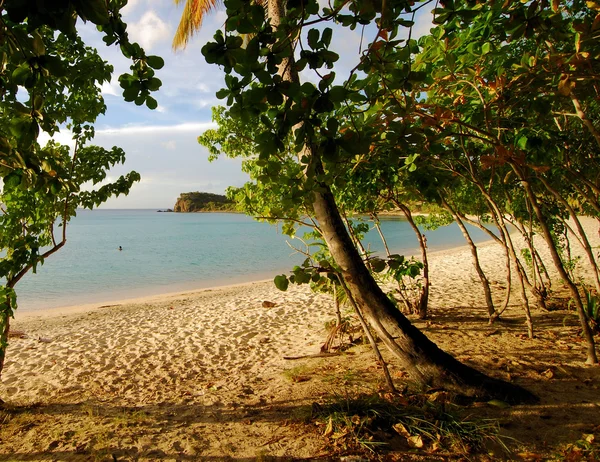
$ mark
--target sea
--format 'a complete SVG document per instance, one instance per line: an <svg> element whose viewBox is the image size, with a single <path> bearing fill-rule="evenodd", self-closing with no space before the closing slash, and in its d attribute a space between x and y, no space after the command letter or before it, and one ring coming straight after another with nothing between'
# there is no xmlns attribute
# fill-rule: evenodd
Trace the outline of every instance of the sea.
<svg viewBox="0 0 600 462"><path fill-rule="evenodd" d="M280 227L257 221L243 214L227 213L159 213L155 210L100 210L79 210L68 226L67 241L65 246L39 266L35 275L31 272L16 285L19 311L28 311L90 303L109 303L117 300L269 279L289 271L306 258L293 248L305 249L303 242L282 234ZM399 217L381 217L381 226L391 252L408 256L420 255L416 236L406 220ZM433 251L464 245L465 241L457 225L453 224L433 231L422 231L426 236L429 250ZM383 256L383 246L378 233L374 229L366 235L365 246ZM470 228L475 241L485 241L489 236L475 228Z"/></svg>

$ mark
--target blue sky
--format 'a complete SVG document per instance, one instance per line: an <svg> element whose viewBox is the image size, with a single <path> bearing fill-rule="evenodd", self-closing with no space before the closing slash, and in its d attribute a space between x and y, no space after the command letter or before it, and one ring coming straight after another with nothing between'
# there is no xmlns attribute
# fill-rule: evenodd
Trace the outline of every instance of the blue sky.
<svg viewBox="0 0 600 462"><path fill-rule="evenodd" d="M166 65L156 73L163 83L161 89L153 95L160 105L154 111L123 101L117 77L129 69L129 64L116 47L107 47L102 40L102 34L89 24L80 26L81 35L86 43L97 48L103 58L112 64L115 70L111 83L103 86L102 90L108 109L96 122L95 144L107 147L119 146L126 151L127 162L109 172L111 179L131 170L137 170L142 176L141 183L136 184L128 196L110 199L103 208L171 208L181 192L194 191L223 193L228 186L241 186L248 178L241 170L239 161L225 158L209 163L207 150L196 142L197 136L211 126L211 107L220 103L214 95L222 86L223 74L217 66L205 64L200 49L224 23L225 15L223 11L215 11L206 18L201 29L192 39L184 51L172 52L171 43L180 18L183 5L177 6L170 0L130 0L123 12L130 38L143 46L147 53L162 56ZM339 78L343 77L356 61L361 44L361 31L342 30L334 33L332 47L342 56L335 69ZM418 23L414 36L426 33L430 27L430 18L426 17ZM57 140L67 144L70 140L70 134L63 130ZM370 41L364 36L362 43L363 48ZM303 78L312 79L312 75L306 74Z"/></svg>

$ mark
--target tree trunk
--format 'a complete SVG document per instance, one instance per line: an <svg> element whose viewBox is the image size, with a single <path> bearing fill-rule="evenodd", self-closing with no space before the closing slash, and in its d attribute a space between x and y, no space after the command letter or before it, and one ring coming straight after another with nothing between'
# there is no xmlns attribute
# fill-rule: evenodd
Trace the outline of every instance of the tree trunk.
<svg viewBox="0 0 600 462"><path fill-rule="evenodd" d="M423 280L424 282L419 303L419 310L418 315L420 319L425 319L427 315L430 285L429 272L429 268L427 256L427 248L426 243L412 216L412 214L408 207L396 201L393 202L401 209L417 237L420 247L423 266Z"/></svg>
<svg viewBox="0 0 600 462"><path fill-rule="evenodd" d="M1 378L5 360L6 352L6 347L8 343L8 338L10 330L10 316L5 312L0 314L3 318L0 322L1 327L2 325L2 330L0 333L0 378Z"/></svg>
<svg viewBox="0 0 600 462"><path fill-rule="evenodd" d="M511 163L512 169L519 178L531 204L539 223L545 240L549 248L552 259L561 279L566 283L569 288L577 309L578 314L583 333L587 343L587 355L586 364L598 364L593 334L588 323L581 298L577 288L569 276L563 264L552 238L551 232L539 206L531 185L519 168Z"/></svg>
<svg viewBox="0 0 600 462"><path fill-rule="evenodd" d="M600 282L598 266L594 257L590 243L573 207L562 197L558 191L551 187L549 183L544 178L539 178L544 185L567 210L571 219L573 220L580 238L580 242L588 258L591 268L593 272L594 280L597 292L600 293Z"/></svg>
<svg viewBox="0 0 600 462"><path fill-rule="evenodd" d="M531 316L529 304L525 289L526 284L538 300L538 303L542 303L545 309L545 303L543 298L539 292L531 290L533 286L529 283L524 269L515 251L514 245L506 224L505 219L500 209L494 200L481 183L473 176L473 182L481 192L489 206L494 222L498 229L502 239L516 268L517 280L519 283L519 288L521 293L522 305L525 314L529 337L533 339L533 322Z"/></svg>
<svg viewBox="0 0 600 462"><path fill-rule="evenodd" d="M485 232L496 242L502 247L505 258L505 265L506 271L505 275L506 279L506 283L505 296L501 307L495 314L490 320L490 324L500 317L502 313L506 310L510 301L512 286L512 280L511 259L507 244L502 233L502 238L500 238L478 221L476 221L469 219L463 214L457 212L463 221L467 222L477 227Z"/></svg>
<svg viewBox="0 0 600 462"><path fill-rule="evenodd" d="M363 263L346 230L336 205L335 200L327 185L320 183L318 190L313 193L313 208L324 238L334 259L339 266L344 280L353 298L381 339L399 360L403 366L420 385L442 386L458 392L485 399L496 398L511 402L531 402L537 400L534 395L521 387L496 379L491 378L459 362L453 357L440 349L421 332L411 324L407 318L399 312L377 284ZM321 165L315 153L311 153L313 162Z"/></svg>
<svg viewBox="0 0 600 462"><path fill-rule="evenodd" d="M537 401L537 397L522 387L489 377L461 363L447 353L440 349L415 327L400 313L378 285L362 260L345 227L331 190L328 184L320 183L311 188L313 196L313 209L324 239L334 260L340 268L343 279L351 295L371 325L385 344L395 355L416 382L422 385L444 386L460 392L486 399L497 398L513 403ZM305 145L299 156L307 155L316 179L323 170L321 160L313 146ZM279 65L279 73L284 80L299 81L292 55ZM284 11L281 0L269 0L268 11L273 26L278 28Z"/></svg>
<svg viewBox="0 0 600 462"><path fill-rule="evenodd" d="M494 305L489 282L481 266L479 261L477 249L468 231L460 217L442 196L441 198L442 204L452 215L460 229L470 249L473 260L473 264L481 282L488 311L489 320L492 321L496 316L496 311Z"/></svg>

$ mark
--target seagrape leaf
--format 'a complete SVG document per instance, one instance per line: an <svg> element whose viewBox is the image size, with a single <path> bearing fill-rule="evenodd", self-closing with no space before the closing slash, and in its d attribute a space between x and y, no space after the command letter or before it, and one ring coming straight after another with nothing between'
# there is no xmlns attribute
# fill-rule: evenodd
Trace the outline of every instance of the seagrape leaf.
<svg viewBox="0 0 600 462"><path fill-rule="evenodd" d="M151 55L153 56L147 56L146 61L151 68L156 69L162 69L165 64L165 60L160 57L161 56L157 56Z"/></svg>
<svg viewBox="0 0 600 462"><path fill-rule="evenodd" d="M289 283L288 278L284 275L279 275L274 278L274 279L275 286L280 290L282 291L286 291L289 285Z"/></svg>

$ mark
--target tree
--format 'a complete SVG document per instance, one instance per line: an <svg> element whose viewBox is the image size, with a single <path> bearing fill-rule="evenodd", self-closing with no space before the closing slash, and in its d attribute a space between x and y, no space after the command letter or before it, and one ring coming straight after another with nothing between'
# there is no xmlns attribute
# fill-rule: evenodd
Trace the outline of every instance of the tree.
<svg viewBox="0 0 600 462"><path fill-rule="evenodd" d="M544 239L558 274L568 287L577 310L587 346L587 364L598 363L593 337L576 282L568 270L570 263L560 241L562 229L569 226L565 218L570 217L575 225L598 286L598 267L574 207L570 203L590 201L580 186L597 184L597 150L600 138L591 116L597 114L599 56L598 39L599 5L594 2L566 1L518 3L471 5L467 2L447 2L435 11L438 23L445 23L422 41L423 52L417 59L416 70L429 74L427 105L415 113L446 142L437 153L425 159L440 165L476 186L489 204L492 216L503 232L503 237L517 270L531 337L533 333L525 291L527 285L541 307L545 306L546 289L540 282L539 260L532 243L534 229ZM534 268L534 284L529 282L504 224L506 217L523 233Z"/></svg>
<svg viewBox="0 0 600 462"><path fill-rule="evenodd" d="M29 270L34 270L66 243L68 223L78 207L94 208L112 196L128 193L133 183L139 180L139 174L131 172L110 183L103 184L109 167L124 161L124 152L116 146L109 150L88 144L94 136L93 122L106 108L100 92L101 84L110 80L114 68L101 59L95 50L86 46L77 34L76 23L78 19L96 24L107 44L118 44L123 54L132 60L131 73L120 76L125 100L156 108L157 102L150 94L162 85L153 72L163 66L163 60L156 56L147 56L138 44L130 42L119 12L126 2L121 0L68 1L47 3L42 9L36 1L8 0L0 3L0 75L2 99L0 105L0 176L4 179L0 196L0 282L0 373L3 367L11 318L17 306L16 285ZM62 126L72 131L75 145L74 149L51 142L43 147L37 141L41 130L53 136Z"/></svg>
<svg viewBox="0 0 600 462"><path fill-rule="evenodd" d="M459 362L430 341L403 316L376 283L353 244L337 206L335 190L348 181L356 163L373 160L375 151L380 163L394 169L415 163L415 147L424 147L427 133L404 116L415 98L400 101L396 94L410 94L413 83L421 81L424 76L411 71L412 54L416 51L416 41L398 40L399 31L413 23L405 17L414 13L411 2L403 1L381 4L366 2L337 2L333 8L320 9L317 1L280 3L276 1L269 3L267 21L262 6L234 0L225 3L228 17L225 34L218 30L214 41L203 46L203 53L207 61L224 67L226 87L217 93L218 98L227 99L228 116L244 125L258 120L257 134L251 141L255 153L253 190L277 191L288 185L293 192L281 195L275 203L278 210L293 221L306 209L313 216L351 296L384 343L393 352L416 381L424 385L440 385L480 397L498 397L514 402L534 399L530 393L517 386L493 379ZM318 29L311 26L329 21L353 28L363 24L377 24L378 32L344 85L335 85L335 74L331 70L339 56L329 49L333 32L330 28ZM319 75L319 84L299 80L299 72L307 66ZM238 34L249 34L251 38L244 49L242 40ZM386 131L377 129L382 124L388 125ZM272 208L261 199L264 208Z"/></svg>

